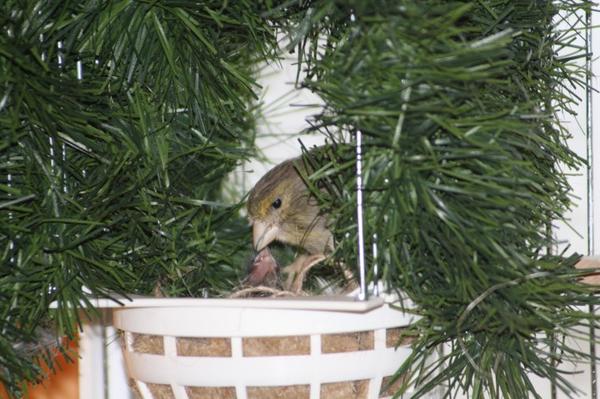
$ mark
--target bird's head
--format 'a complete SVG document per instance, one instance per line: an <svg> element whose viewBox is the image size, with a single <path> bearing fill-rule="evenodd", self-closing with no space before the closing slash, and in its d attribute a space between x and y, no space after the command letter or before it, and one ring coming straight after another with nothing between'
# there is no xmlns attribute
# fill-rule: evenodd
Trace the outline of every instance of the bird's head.
<svg viewBox="0 0 600 399"><path fill-rule="evenodd" d="M247 205L248 215L253 227L253 243L256 251L260 251L272 242L276 240L297 245L305 231L301 229L305 223L300 223L304 218L314 217L314 212L308 199L309 192L304 182L298 173L296 167L297 159L293 159L284 162L276 166L264 175L250 192Z"/></svg>

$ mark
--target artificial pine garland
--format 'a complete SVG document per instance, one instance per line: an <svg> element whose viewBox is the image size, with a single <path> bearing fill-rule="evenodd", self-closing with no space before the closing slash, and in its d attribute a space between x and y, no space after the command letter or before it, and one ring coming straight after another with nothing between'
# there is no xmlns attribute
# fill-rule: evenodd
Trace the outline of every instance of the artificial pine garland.
<svg viewBox="0 0 600 399"><path fill-rule="evenodd" d="M181 2L79 1L3 1L0 7L0 167L0 234L2 247L0 277L0 380L16 396L21 392L20 380L37 381L42 374L32 354L22 348L25 343L36 344L39 325L50 318L60 333L73 337L78 321L78 309L88 296L139 293L151 294L155 288L170 296L201 296L230 290L240 279L251 241L246 221L238 214L239 205L225 205L221 194L225 177L239 162L253 154L254 99L257 88L251 68L260 60L275 60L275 31L261 15L265 6L254 2ZM50 315L49 304L58 302L58 310Z"/></svg>
<svg viewBox="0 0 600 399"><path fill-rule="evenodd" d="M304 84L325 99L325 109L313 119L314 129L326 133L335 144L325 149L312 177L327 186L329 195L319 195L324 207L332 214L338 238L336 257L354 264L354 150L347 134L360 129L365 137L365 184L366 220L370 234L377 234L383 278L392 288L401 290L411 298L422 318L412 327L417 338L411 358L397 373L417 385L416 397L443 382L449 387L447 396L468 389L472 397L522 398L535 391L526 373L532 372L552 380L568 393L574 390L559 372L555 356L586 358L554 338L596 321L579 306L596 302L591 290L578 283L573 267L577 256L548 256L546 249L554 244L546 230L553 220L561 219L570 204L568 183L558 164L576 167L582 163L564 144L569 133L560 126L556 113L569 109L568 85L582 85L582 73L573 63L585 54L577 48L569 59L556 57L556 49L569 44L570 33L556 30L557 15L588 11L591 2L580 0L387 1L197 2L61 1L6 1L0 7L0 130L0 234L3 251L0 273L0 380L17 396L21 379L38 380L41 372L32 358L15 344L35 340L38 327L49 319L71 337L78 320L77 306L86 296L152 292L158 288L168 295L200 296L206 289L216 295L232 288L239 280L251 237L235 206L223 205L223 179L237 163L253 154L253 102L256 88L251 67L259 60L277 58L276 30L285 29L298 55ZM432 367L423 362L443 343L451 349ZM54 314L47 309L54 300L60 306Z"/></svg>
<svg viewBox="0 0 600 399"><path fill-rule="evenodd" d="M561 219L570 205L569 186L561 166L582 167L582 160L566 147L569 134L559 123L559 111L571 112L570 86L584 86L585 73L573 63L587 54L575 47L568 58L556 56L558 49L570 46L572 32L558 31L556 23L575 14L584 15L591 5L588 1L424 1L312 1L290 12L294 21L287 30L297 48L306 74L304 85L323 97L325 109L313 119L313 129L326 134L337 146L321 159L311 178L330 195L318 195L325 208L333 214L339 243L337 257L348 260L355 258L354 238L345 238L355 232L353 203L355 194L353 132L360 130L364 138L363 157L367 232L378 240L380 276L391 288L408 294L421 318L408 333L417 337L411 356L395 375L416 388L415 398L445 383L447 398L466 391L470 397L513 398L538 397L529 375L534 374L550 380L569 395L577 391L561 371L560 359L591 360L591 355L565 345L563 338L598 322L585 305L598 303L592 289L579 282L574 266L579 257L574 254L549 255L548 250L555 244L548 230L552 222ZM445 353L430 364L441 345L445 345Z"/></svg>

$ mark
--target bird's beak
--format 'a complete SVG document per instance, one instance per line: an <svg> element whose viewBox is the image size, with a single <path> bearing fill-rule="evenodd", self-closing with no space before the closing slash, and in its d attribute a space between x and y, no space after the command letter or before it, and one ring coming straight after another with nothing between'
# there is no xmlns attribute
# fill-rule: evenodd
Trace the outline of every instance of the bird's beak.
<svg viewBox="0 0 600 399"><path fill-rule="evenodd" d="M256 251L259 252L277 238L278 231L277 227L271 224L267 224L263 222L257 221L253 221L253 244Z"/></svg>

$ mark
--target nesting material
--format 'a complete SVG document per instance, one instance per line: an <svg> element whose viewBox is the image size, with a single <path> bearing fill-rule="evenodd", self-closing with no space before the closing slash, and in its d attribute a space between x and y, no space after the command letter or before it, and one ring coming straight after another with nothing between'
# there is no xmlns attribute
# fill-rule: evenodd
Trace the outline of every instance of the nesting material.
<svg viewBox="0 0 600 399"><path fill-rule="evenodd" d="M134 399L142 399L142 396L139 390L138 384L137 384L135 379L131 378L128 379L128 384L132 395Z"/></svg>
<svg viewBox="0 0 600 399"><path fill-rule="evenodd" d="M275 356L306 355L310 354L310 336L290 336L288 337L252 337L243 339L243 356ZM324 334L321 338L321 353L337 353L370 350L374 349L374 331L361 331L352 333L332 334ZM178 355L185 356L231 357L231 340L227 338L199 338L177 337L176 342ZM163 337L159 336L140 334L133 334L133 349L135 352L164 355ZM386 347L393 347L409 345L414 341L415 337L404 335L404 328L386 329Z"/></svg>
<svg viewBox="0 0 600 399"><path fill-rule="evenodd" d="M407 329L403 328L392 328L386 330L386 346L389 348L401 346L406 346L411 345L415 341L417 337L406 334Z"/></svg>
<svg viewBox="0 0 600 399"><path fill-rule="evenodd" d="M261 285L256 287L250 286L243 286L241 287L230 295L229 298L241 298L264 297L285 297L307 295L303 293L296 293L289 291L279 289Z"/></svg>
<svg viewBox="0 0 600 399"><path fill-rule="evenodd" d="M310 336L291 336L289 337L275 337L243 338L243 356L247 357L254 356L279 356L302 355L310 355Z"/></svg>
<svg viewBox="0 0 600 399"><path fill-rule="evenodd" d="M247 395L248 399L279 399L283 398L296 399L310 399L310 385L290 385L292 386L262 387L247 387Z"/></svg>
<svg viewBox="0 0 600 399"><path fill-rule="evenodd" d="M186 387L186 392L189 399L236 399L236 392L234 387Z"/></svg>
<svg viewBox="0 0 600 399"><path fill-rule="evenodd" d="M320 399L366 399L368 396L369 380L356 380L347 382L327 383L321 384ZM310 399L310 385L293 385L292 386L256 387L247 387L247 399L277 399L281 398L292 399ZM189 399L237 399L235 387L185 387ZM392 383L393 376L383 377L379 395L380 398L394 396L405 380L401 377ZM176 399L170 385L159 384L146 384L154 399ZM143 399L137 388L134 384L132 388L136 399Z"/></svg>
<svg viewBox="0 0 600 399"><path fill-rule="evenodd" d="M231 357L231 340L228 338L193 338L181 337L176 339L177 353L180 356L198 356L203 357L207 356L218 357Z"/></svg>
<svg viewBox="0 0 600 399"><path fill-rule="evenodd" d="M164 355L164 344L163 337L154 335L138 334L132 334L133 338L132 347L133 347L133 351L141 353L155 354Z"/></svg>
<svg viewBox="0 0 600 399"><path fill-rule="evenodd" d="M172 389L170 385L160 384L152 384L148 383L147 386L149 390L152 394L154 399L174 399L174 395Z"/></svg>
<svg viewBox="0 0 600 399"><path fill-rule="evenodd" d="M393 381L393 376L387 376L382 379L382 382L379 395L380 397L384 397L393 396L402 386L405 380L401 375L397 380Z"/></svg>
<svg viewBox="0 0 600 399"><path fill-rule="evenodd" d="M189 399L237 399L235 387L186 387L185 390ZM148 383L146 385L151 394L153 399L175 399L175 397L172 389L169 385L161 384L152 384ZM131 387L134 399L144 399L134 381L131 381Z"/></svg>
<svg viewBox="0 0 600 399"><path fill-rule="evenodd" d="M332 353L349 352L371 350L374 348L374 336L373 331L362 331L360 332L338 334L324 334L321 338L321 349L322 353Z"/></svg>
<svg viewBox="0 0 600 399"><path fill-rule="evenodd" d="M321 385L320 394L320 399L366 399L368 394L369 384L369 380L358 380L354 381L334 383L326 383Z"/></svg>

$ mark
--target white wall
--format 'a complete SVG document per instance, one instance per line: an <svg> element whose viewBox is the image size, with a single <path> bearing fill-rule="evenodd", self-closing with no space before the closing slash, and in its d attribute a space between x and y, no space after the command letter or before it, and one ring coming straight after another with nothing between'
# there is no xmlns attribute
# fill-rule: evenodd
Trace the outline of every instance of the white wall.
<svg viewBox="0 0 600 399"><path fill-rule="evenodd" d="M577 89L577 95L584 100L575 107L576 115L564 113L562 117L572 136L569 142L569 147L589 162L589 169L585 166L578 170L566 170L571 174L569 178L575 200L573 209L568 213L566 223L558 222L554 230L555 237L562 242L556 249L557 253L568 247L570 252L576 252L586 255L600 254L600 207L600 151L600 96L596 93L592 93L592 99L590 105L586 100L586 89ZM569 380L582 391L576 398L584 398L599 399L592 396L591 366L587 364L575 364L566 362L561 368L572 373ZM597 56L600 52L600 31L594 28L590 51L595 55L592 64L592 71L597 76L592 79L592 85L596 90L600 90L600 61ZM570 345L585 352L589 352L591 346L587 340L570 339ZM540 396L550 398L550 388L548 382L539 381L538 385ZM586 43L586 30L581 30L573 44L585 47ZM600 15L594 13L592 26L597 26L600 22ZM557 398L568 398L561 392L557 392ZM570 51L566 49L558 55L562 55ZM590 331L583 331L584 335L588 335ZM588 125L588 116L591 120L591 125ZM566 23L562 23L559 28L564 27ZM595 334L600 337L600 330ZM582 60L581 66L586 65ZM597 366L600 374L600 365Z"/></svg>
<svg viewBox="0 0 600 399"><path fill-rule="evenodd" d="M321 145L324 141L323 136L318 134L301 134L309 125L306 119L312 114L318 112L322 104L321 98L307 90L295 88L296 70L296 56L292 54L287 54L280 64L263 65L260 69L260 75L259 82L263 88L261 99L264 117L258 123L256 145L264 155L264 159L256 159L246 163L236 170L234 179L242 184L244 193L251 189L254 185L269 169L283 161L301 154L300 139L305 146Z"/></svg>

